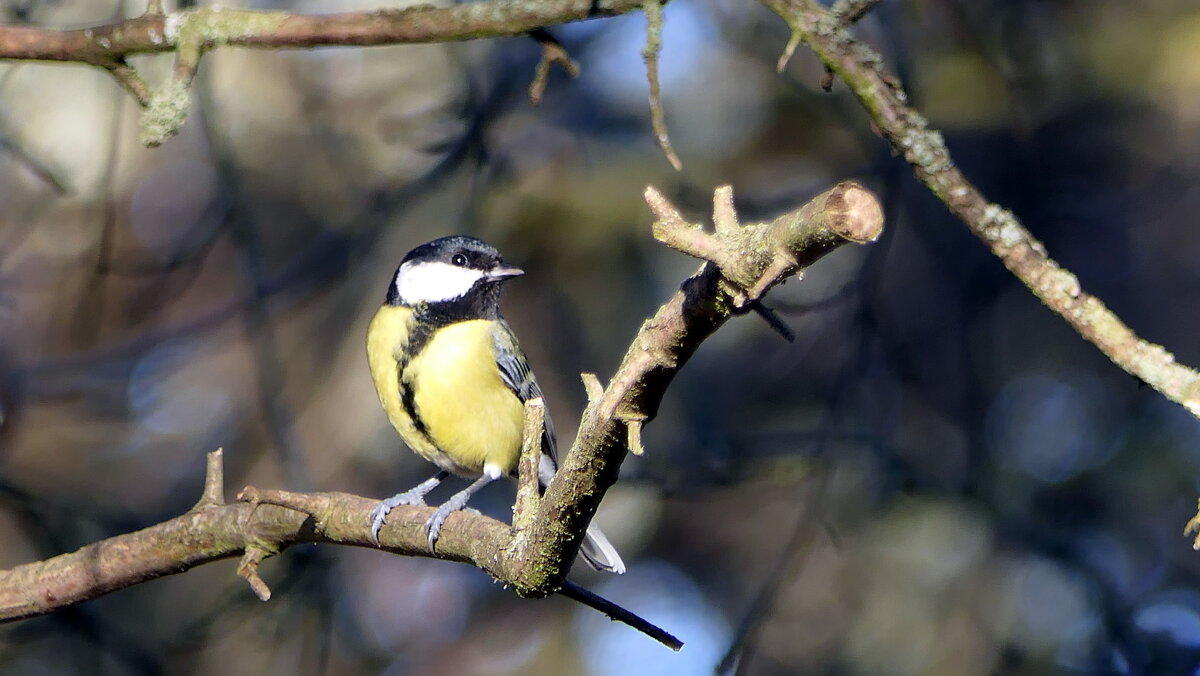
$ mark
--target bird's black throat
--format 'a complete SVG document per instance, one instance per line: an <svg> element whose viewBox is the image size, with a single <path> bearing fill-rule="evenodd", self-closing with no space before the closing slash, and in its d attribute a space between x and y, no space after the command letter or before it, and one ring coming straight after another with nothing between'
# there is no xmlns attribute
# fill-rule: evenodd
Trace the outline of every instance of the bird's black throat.
<svg viewBox="0 0 1200 676"><path fill-rule="evenodd" d="M467 293L460 297L445 301L419 303L412 307L414 314L413 328L405 347L402 360L406 362L422 350L437 330L459 322L480 319L494 320L500 318L499 305L500 285L499 281L481 280ZM398 297L393 301L389 292L389 304L402 305Z"/></svg>

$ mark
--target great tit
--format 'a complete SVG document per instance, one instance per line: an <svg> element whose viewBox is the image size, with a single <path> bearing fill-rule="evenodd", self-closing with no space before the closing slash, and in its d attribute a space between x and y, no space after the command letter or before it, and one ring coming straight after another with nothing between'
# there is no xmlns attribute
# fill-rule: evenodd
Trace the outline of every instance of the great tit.
<svg viewBox="0 0 1200 676"><path fill-rule="evenodd" d="M452 473L476 480L442 504L425 524L430 550L435 545L442 524L451 513L464 508L473 494L502 475L516 475L523 434L524 401L543 396L516 338L498 310L501 283L524 272L505 263L496 249L480 240L462 235L440 238L413 249L402 260L387 291L386 300L369 325L367 336L367 356L379 400L396 430L412 451L441 468L436 475L406 492L380 502L372 513L372 538L376 540L390 510L399 505L425 505L424 497ZM590 525L580 553L596 570L624 573L623 561L599 529ZM547 415L538 472L539 485L544 490L557 471L555 433Z"/></svg>

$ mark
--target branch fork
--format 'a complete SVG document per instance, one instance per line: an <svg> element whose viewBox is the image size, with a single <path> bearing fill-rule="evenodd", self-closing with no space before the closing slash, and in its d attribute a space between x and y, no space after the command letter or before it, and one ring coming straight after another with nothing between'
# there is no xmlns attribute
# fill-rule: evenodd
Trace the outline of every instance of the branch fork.
<svg viewBox="0 0 1200 676"><path fill-rule="evenodd" d="M672 248L713 264L734 287L730 293L734 308L743 309L759 301L769 288L791 275L801 273L805 264L813 259L814 250L837 244L830 236L858 243L874 241L880 234L883 220L882 211L876 198L858 183L848 181L839 184L800 209L781 216L770 222L742 225L736 213L731 186L723 186L714 191L713 216L714 232L707 232L700 223L689 223L665 197L652 187L646 189L645 199L657 218L653 228L654 237ZM810 218L818 215L824 222L814 230L814 237L790 237L789 228L811 227ZM757 251L758 255L745 255L750 251Z"/></svg>

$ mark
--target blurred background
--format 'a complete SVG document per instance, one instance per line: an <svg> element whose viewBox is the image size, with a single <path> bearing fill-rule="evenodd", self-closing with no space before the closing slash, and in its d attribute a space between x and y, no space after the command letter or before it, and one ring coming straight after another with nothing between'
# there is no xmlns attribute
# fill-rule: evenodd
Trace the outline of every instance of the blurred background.
<svg viewBox="0 0 1200 676"><path fill-rule="evenodd" d="M1200 422L1116 368L1036 300L911 177L840 83L823 94L820 67L802 46L782 76L773 67L789 35L780 19L749 0L678 0L667 5L661 72L668 126L685 170L675 173L652 142L641 55L645 22L640 14L551 28L583 68L575 81L556 68L540 107L527 98L540 47L527 37L432 46L275 52L223 49L204 57L184 133L152 151L137 145L137 107L106 73L80 65L0 64L0 568L42 559L182 514L201 494L205 452L224 446L229 495L243 485L389 496L429 476L432 467L405 450L377 404L364 359L364 330L404 252L433 237L464 232L488 239L529 274L509 286L504 307L544 387L561 437L569 440L585 400L578 373L611 374L636 328L697 264L653 242L641 191L654 183L698 221L708 216L714 186L730 183L744 219L769 219L847 177L869 184L886 204L886 234L876 245L841 249L767 298L798 335L790 345L753 315L734 320L704 345L668 392L642 458L630 458L598 517L631 569L619 579L577 571L575 579L679 635L688 645L678 654L563 598L523 602L472 567L342 547L294 547L262 568L275 597L260 604L227 560L0 630L0 673L147 674L1194 674L1200 662L1200 559L1181 532L1200 495ZM1192 0L885 0L856 30L882 52L971 179L1021 218L1056 257L1141 334L1200 365L1200 10ZM140 13L143 2L0 0L4 23L80 28ZM378 7L375 2L250 2L247 6L315 13ZM514 488L493 485L473 504L506 519ZM135 60L152 84L170 73L170 55Z"/></svg>

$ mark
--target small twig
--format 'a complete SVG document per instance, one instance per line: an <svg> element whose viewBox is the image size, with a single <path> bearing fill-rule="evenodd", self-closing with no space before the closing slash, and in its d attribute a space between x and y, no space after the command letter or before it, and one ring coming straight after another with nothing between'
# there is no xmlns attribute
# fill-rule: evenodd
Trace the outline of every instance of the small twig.
<svg viewBox="0 0 1200 676"><path fill-rule="evenodd" d="M658 70L658 57L661 50L661 35L663 26L662 5L659 0L646 0L642 6L647 20L647 39L642 54L645 64L648 83L652 127L656 141L670 163L679 172L682 168L682 164L672 147L668 134L662 103Z"/></svg>
<svg viewBox="0 0 1200 676"><path fill-rule="evenodd" d="M772 329L789 342L795 342L795 334L791 329L778 315L775 311L765 305L759 300L752 300L749 304L750 309L760 316Z"/></svg>
<svg viewBox="0 0 1200 676"><path fill-rule="evenodd" d="M1185 526L1184 535L1189 536L1195 534L1196 536L1193 543L1193 549L1200 551L1200 501L1198 501L1198 505L1197 514L1190 519Z"/></svg>
<svg viewBox="0 0 1200 676"><path fill-rule="evenodd" d="M648 186L643 196L656 219L652 227L652 235L659 241L688 255L715 263L720 267L723 251L719 240L713 235L705 232L701 224L688 222L673 204L653 186Z"/></svg>
<svg viewBox="0 0 1200 676"><path fill-rule="evenodd" d="M542 442L545 426L545 408L544 401L540 396L525 402L522 449L518 467L518 489L514 506L513 527L515 531L524 531L536 516L540 495L538 479L538 471L542 450Z"/></svg>
<svg viewBox="0 0 1200 676"><path fill-rule="evenodd" d="M220 448L207 454L206 459L206 470L204 488L199 500L190 511L198 511L206 508L224 506L224 496L223 463L223 449Z"/></svg>
<svg viewBox="0 0 1200 676"><path fill-rule="evenodd" d="M147 7L144 16L156 17L164 15L162 0L148 0Z"/></svg>
<svg viewBox="0 0 1200 676"><path fill-rule="evenodd" d="M106 70L111 74L120 86L133 96L140 106L145 107L150 104L151 94L149 86L136 70L122 58L105 65Z"/></svg>
<svg viewBox="0 0 1200 676"><path fill-rule="evenodd" d="M581 374L581 377L589 405L593 404L599 401L603 395L604 389L595 373L586 372Z"/></svg>
<svg viewBox="0 0 1200 676"><path fill-rule="evenodd" d="M570 581L565 581L557 593L592 608L606 615L612 620L621 622L643 633L675 651L679 651L685 645L675 636L626 609Z"/></svg>
<svg viewBox="0 0 1200 676"><path fill-rule="evenodd" d="M782 252L774 258L755 284L748 289L746 293L747 300L751 303L758 301L765 293L767 289L778 277L787 275L797 269L798 265L794 258Z"/></svg>
<svg viewBox="0 0 1200 676"><path fill-rule="evenodd" d="M823 75L819 83L820 88L827 93L832 91L835 77L835 73L829 66L825 66Z"/></svg>
<svg viewBox="0 0 1200 676"><path fill-rule="evenodd" d="M732 235L740 230L741 224L735 209L732 186L724 185L715 189L713 203L713 219L715 232L719 234Z"/></svg>
<svg viewBox="0 0 1200 676"><path fill-rule="evenodd" d="M164 21L163 34L157 34L158 41L173 44L176 57L172 76L156 91L151 94L142 111L140 141L148 147L156 147L179 132L186 121L190 104L190 87L205 52L215 46L278 29L287 18L287 14L209 7L201 7L174 13Z"/></svg>
<svg viewBox="0 0 1200 676"><path fill-rule="evenodd" d="M176 42L176 58L172 77L166 81L160 89L152 94L143 109L140 122L141 126L140 140L146 147L156 147L179 132L186 120L190 106L190 87L210 37L197 26L205 25L195 19L195 13L187 15L178 31Z"/></svg>
<svg viewBox="0 0 1200 676"><path fill-rule="evenodd" d="M793 31L782 53L777 62L776 67L777 73L782 74L785 70L797 47L801 41L801 37L798 32Z"/></svg>
<svg viewBox="0 0 1200 676"><path fill-rule="evenodd" d="M257 597L262 601L268 601L271 597L271 590L258 574L259 564L272 553L256 545L247 545L246 549L237 569L237 574L245 579Z"/></svg>
<svg viewBox="0 0 1200 676"><path fill-rule="evenodd" d="M644 417L638 418L627 417L623 419L627 427L627 443L629 451L635 455L640 456L644 455L644 448L642 440L641 433Z"/></svg>
<svg viewBox="0 0 1200 676"><path fill-rule="evenodd" d="M529 96L534 105L540 104L547 85L550 70L552 65L557 63L573 78L578 78L580 71L578 63L571 58L565 47L544 28L537 28L528 34L541 45L542 53L529 89Z"/></svg>

